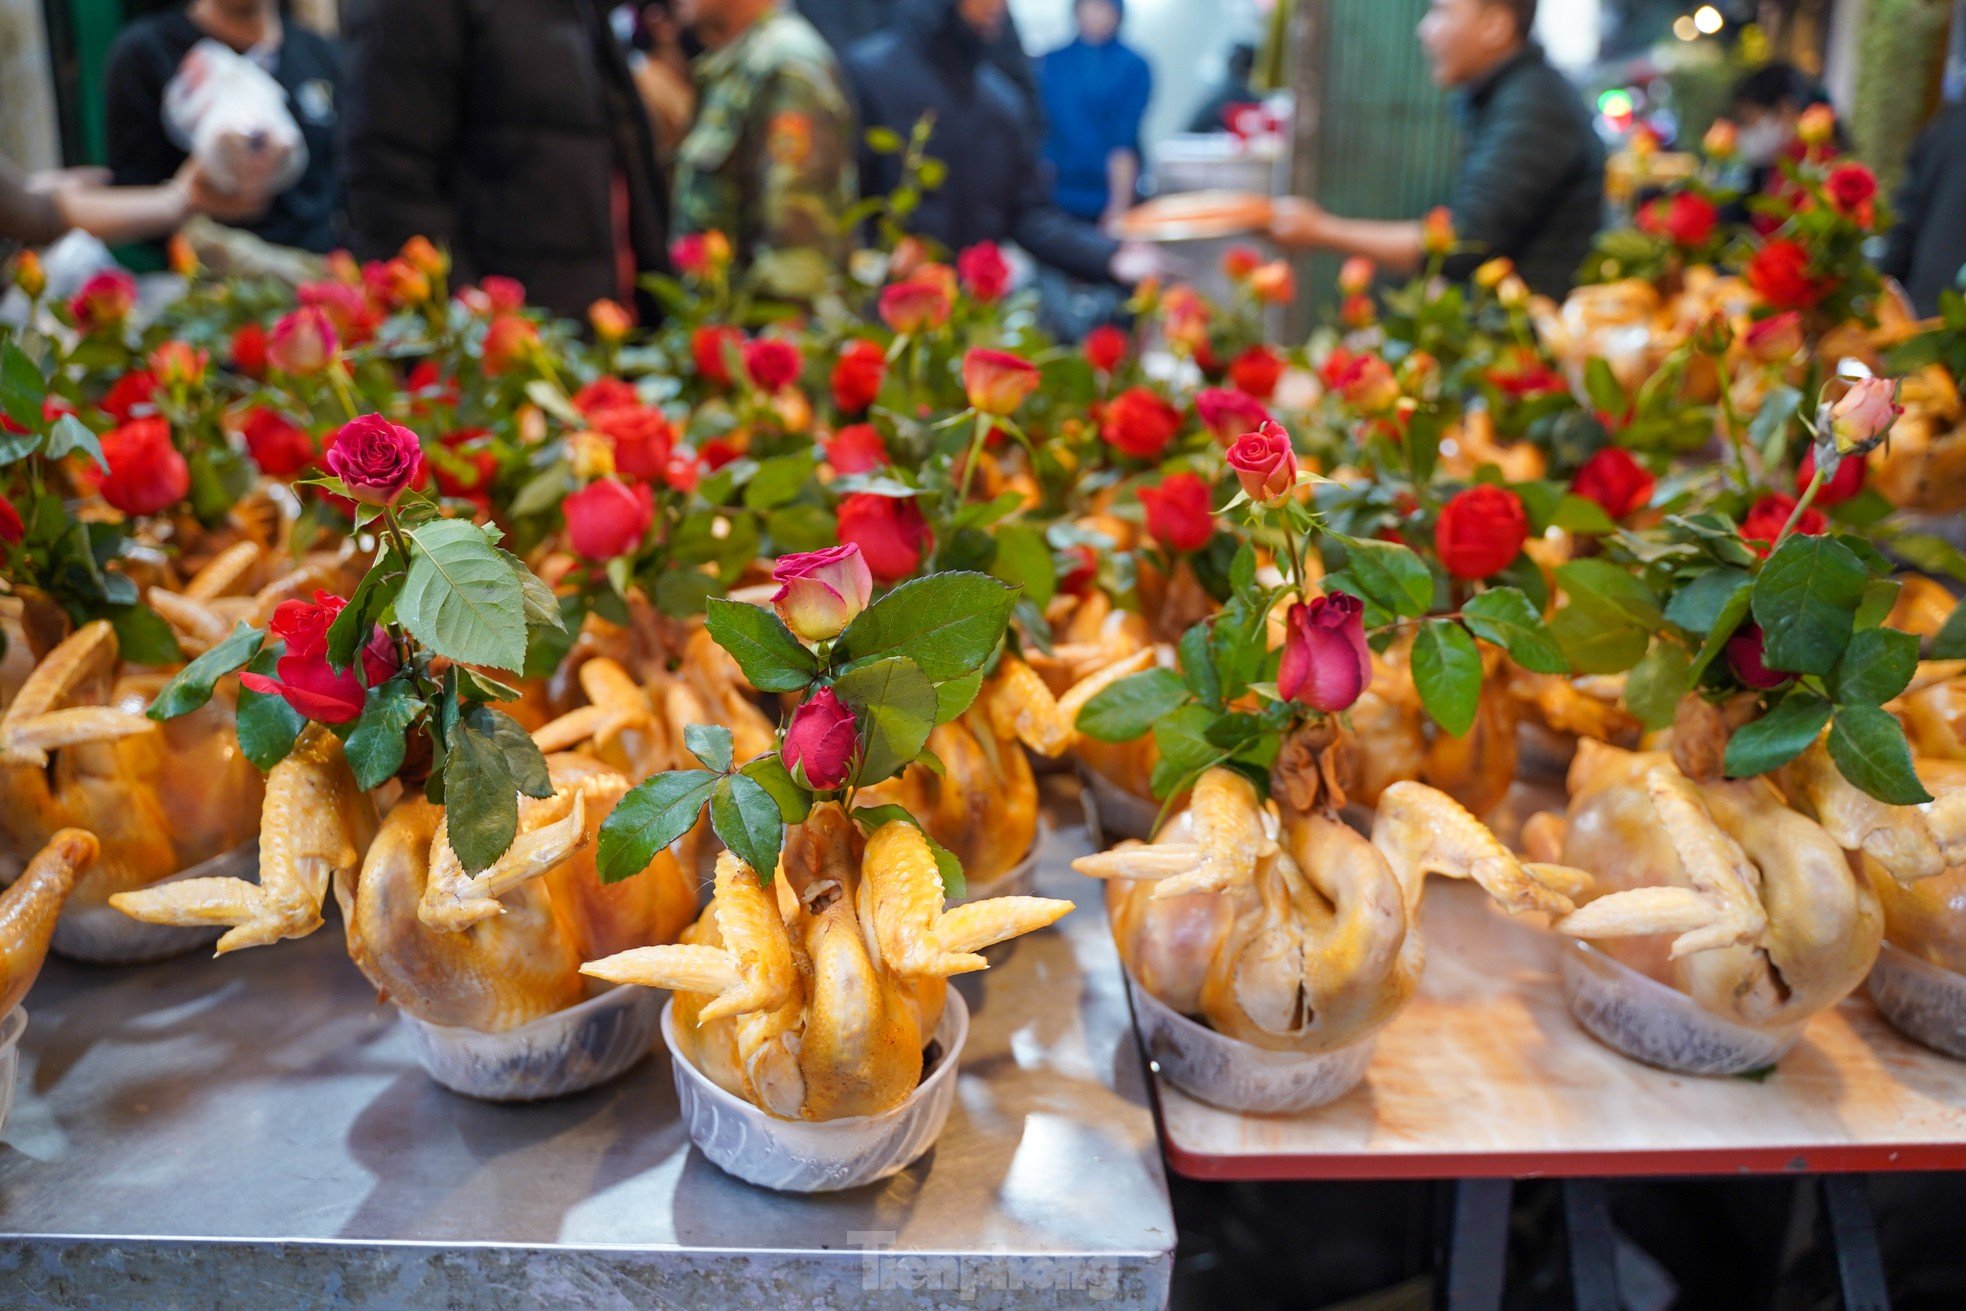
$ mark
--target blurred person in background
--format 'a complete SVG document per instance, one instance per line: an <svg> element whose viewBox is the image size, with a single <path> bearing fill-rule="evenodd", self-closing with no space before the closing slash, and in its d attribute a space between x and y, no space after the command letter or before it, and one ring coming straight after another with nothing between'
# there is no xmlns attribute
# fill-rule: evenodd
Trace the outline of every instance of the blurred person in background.
<svg viewBox="0 0 1966 1311"><path fill-rule="evenodd" d="M165 90L187 55L202 40L211 39L252 60L279 82L308 153L307 165L296 182L266 203L240 196L234 224L271 243L323 254L340 243L342 198L337 133L342 71L335 48L316 32L283 22L277 0L192 0L188 5L142 18L124 27L110 48L105 73L107 163L118 187L168 186L186 164L187 154L167 133L163 110Z"/></svg>
<svg viewBox="0 0 1966 1311"><path fill-rule="evenodd" d="M794 0L796 9L814 25L842 60L852 46L867 38L893 29L904 0ZM1043 139L1042 118L1039 109L1040 94L1035 69L1022 41L1014 17L1007 9L997 36L986 43L986 57L1012 83L1022 97L1022 119L1033 142Z"/></svg>
<svg viewBox="0 0 1966 1311"><path fill-rule="evenodd" d="M1944 108L1922 133L1912 149L1906 178L1897 201L1897 224L1892 230L1879 271L1902 282L1920 316L1938 315L1940 292L1958 288L1966 260L1966 105L1956 104Z"/></svg>
<svg viewBox="0 0 1966 1311"><path fill-rule="evenodd" d="M1123 0L1074 0L1075 40L1043 57L1038 68L1046 126L1044 157L1054 170L1057 204L1074 217L1111 226L1137 201L1142 166L1141 127L1152 94L1153 74L1146 60L1119 39L1124 17Z"/></svg>
<svg viewBox="0 0 1966 1311"><path fill-rule="evenodd" d="M833 53L811 24L777 0L675 0L674 12L705 49L690 66L696 89L696 117L675 158L672 230L676 237L719 231L732 242L737 264L769 295L799 301L814 300L845 263L850 236L840 225L856 199L852 114Z"/></svg>
<svg viewBox="0 0 1966 1311"><path fill-rule="evenodd" d="M1830 103L1827 91L1821 84L1792 64L1776 61L1764 65L1741 77L1731 90L1729 116L1738 129L1738 153L1741 161L1753 170L1752 190L1761 190L1784 158L1799 160L1804 150L1798 136L1801 114L1814 105Z"/></svg>
<svg viewBox="0 0 1966 1311"><path fill-rule="evenodd" d="M1221 133L1229 130L1231 116L1236 110L1261 103L1264 98L1255 91L1251 83L1257 53L1254 44L1240 41L1229 51L1225 78L1198 107L1187 126L1187 132L1195 134Z"/></svg>
<svg viewBox="0 0 1966 1311"><path fill-rule="evenodd" d="M264 208L264 200L239 200L213 188L196 161L187 160L169 180L156 186L112 187L106 170L83 168L27 173L0 156L0 247L10 242L30 246L49 245L71 229L83 231L109 244L148 240L169 235L194 214L204 213L228 222L250 221Z"/></svg>
<svg viewBox="0 0 1966 1311"><path fill-rule="evenodd" d="M349 215L357 254L367 259L393 255L410 236L422 235L451 251L459 285L495 274L520 280L533 302L565 317L582 318L593 301L610 297L653 318L657 307L635 284L640 272L667 270L668 193L648 120L620 46L596 0L352 0L344 16L349 55L344 109Z"/></svg>
<svg viewBox="0 0 1966 1311"><path fill-rule="evenodd" d="M846 67L862 130L885 126L906 139L926 112L936 115L926 153L949 167L942 186L923 191L919 209L905 219L913 232L956 252L982 242L1015 242L1036 260L1079 278L1131 284L1160 270L1159 258L1145 247L1123 244L1065 213L1054 202L1033 142L1021 131L1020 94L987 56L1007 20L1007 0L901 0L895 29L860 42L848 52ZM870 196L891 194L901 182L899 156L875 152L863 144L860 154L861 191Z"/></svg>
<svg viewBox="0 0 1966 1311"><path fill-rule="evenodd" d="M1438 85L1459 90L1466 143L1448 204L1463 251L1447 263L1452 276L1465 277L1486 258L1508 256L1533 290L1560 297L1569 289L1603 221L1605 154L1581 98L1532 39L1537 0L1433 0L1417 31ZM1418 270L1426 253L1422 221L1340 218L1305 199L1279 200L1271 234L1283 245L1363 255L1396 274Z"/></svg>

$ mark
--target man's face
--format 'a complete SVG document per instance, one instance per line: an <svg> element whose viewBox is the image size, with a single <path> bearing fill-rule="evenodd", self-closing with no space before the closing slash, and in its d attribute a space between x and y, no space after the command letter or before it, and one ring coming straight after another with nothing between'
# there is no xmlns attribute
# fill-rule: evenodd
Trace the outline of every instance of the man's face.
<svg viewBox="0 0 1966 1311"><path fill-rule="evenodd" d="M1489 70L1516 43L1515 21L1505 6L1482 0L1432 0L1416 32L1428 58L1436 85L1453 88L1470 82Z"/></svg>
<svg viewBox="0 0 1966 1311"><path fill-rule="evenodd" d="M1104 44L1112 40L1116 34L1120 23L1119 12L1108 0L1078 0L1076 7L1077 22L1081 35L1088 43L1096 45Z"/></svg>
<svg viewBox="0 0 1966 1311"><path fill-rule="evenodd" d="M1005 23L1008 0L958 0L957 11L964 22L983 39L993 41L1002 33Z"/></svg>

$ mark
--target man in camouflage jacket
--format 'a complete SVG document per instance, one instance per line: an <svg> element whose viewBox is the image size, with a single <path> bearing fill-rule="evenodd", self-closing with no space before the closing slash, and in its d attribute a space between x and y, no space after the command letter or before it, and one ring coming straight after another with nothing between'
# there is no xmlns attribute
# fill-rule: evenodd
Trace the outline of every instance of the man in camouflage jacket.
<svg viewBox="0 0 1966 1311"><path fill-rule="evenodd" d="M817 297L848 255L847 214L856 201L853 118L834 56L816 29L776 0L680 0L676 10L706 48L691 67L699 98L695 121L675 157L674 235L720 231L731 241L740 270L749 268L759 290L771 296L806 302Z"/></svg>

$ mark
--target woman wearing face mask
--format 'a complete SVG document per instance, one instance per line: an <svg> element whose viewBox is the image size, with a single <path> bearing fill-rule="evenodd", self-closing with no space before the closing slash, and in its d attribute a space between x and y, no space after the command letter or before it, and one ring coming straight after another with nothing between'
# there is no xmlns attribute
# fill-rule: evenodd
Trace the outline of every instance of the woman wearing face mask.
<svg viewBox="0 0 1966 1311"><path fill-rule="evenodd" d="M1730 116L1738 128L1738 149L1741 162L1751 170L1746 193L1755 194L1780 186L1780 160L1800 160L1804 149L1799 139L1799 122L1803 113L1814 105L1831 103L1824 86L1792 64L1774 61L1740 78L1732 90ZM1839 151L1845 148L1839 124L1836 146Z"/></svg>

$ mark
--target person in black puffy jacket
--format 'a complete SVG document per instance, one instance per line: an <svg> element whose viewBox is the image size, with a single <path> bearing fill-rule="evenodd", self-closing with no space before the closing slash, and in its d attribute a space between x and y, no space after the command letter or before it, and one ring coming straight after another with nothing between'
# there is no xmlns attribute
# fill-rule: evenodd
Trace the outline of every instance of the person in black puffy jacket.
<svg viewBox="0 0 1966 1311"><path fill-rule="evenodd" d="M567 317L582 317L595 299L611 298L653 314L654 306L633 289L637 274L666 269L667 194L649 126L621 50L595 0L352 0L344 23L349 55L343 114L349 216L357 253L367 259L391 256L410 236L423 235L452 251L459 284L497 273L523 282L530 301Z"/></svg>
<svg viewBox="0 0 1966 1311"><path fill-rule="evenodd" d="M1024 130L1024 104L1013 84L986 56L1008 11L1001 0L995 4L995 23L963 17L962 8L984 11L993 6L973 0L897 0L893 29L852 45L844 61L863 129L886 127L906 138L922 115L933 110L936 122L926 152L950 166L942 187L923 193L920 209L906 220L910 230L956 251L981 242L1015 242L1035 259L1080 279L1130 281L1154 269L1152 258L1067 215L1055 205L1034 146ZM860 163L862 195L885 195L898 186L900 163L895 155L875 153L863 144Z"/></svg>

